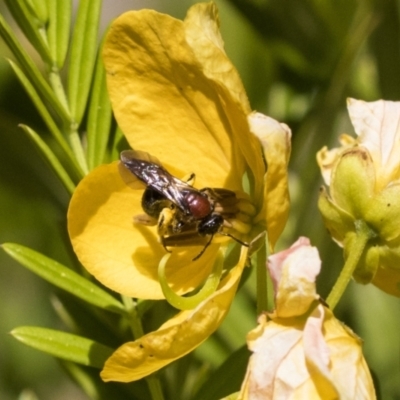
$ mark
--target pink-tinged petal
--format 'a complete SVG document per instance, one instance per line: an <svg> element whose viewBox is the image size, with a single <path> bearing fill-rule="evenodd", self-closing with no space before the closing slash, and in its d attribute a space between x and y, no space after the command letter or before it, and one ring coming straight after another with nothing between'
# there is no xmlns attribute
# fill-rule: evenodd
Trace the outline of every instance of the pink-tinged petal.
<svg viewBox="0 0 400 400"><path fill-rule="evenodd" d="M247 340L249 348L253 353L250 360L247 373L245 380L246 391L249 399L259 400L264 399L272 399L275 391L276 380L276 376L282 365L285 359L291 351L301 340L302 334L301 330L292 329L292 327L286 327L272 321L266 322L266 316L262 315L259 319L259 326L248 334ZM282 374L285 381L293 376L289 371L285 371L290 373ZM244 387L241 391L244 392Z"/></svg>
<svg viewBox="0 0 400 400"><path fill-rule="evenodd" d="M259 222L266 226L268 233L268 238L272 251L286 224L288 216L290 203L288 184L288 167L291 150L291 132L288 126L260 113L254 112L248 116L248 119L251 132L259 139L267 165L266 171L264 175L264 201L261 209L254 221L255 223Z"/></svg>
<svg viewBox="0 0 400 400"><path fill-rule="evenodd" d="M317 249L311 246L307 238L300 238L291 248L275 255L269 257L269 266L275 289L275 295L276 315L280 317L286 317L299 316L307 312L312 302L319 298L316 292L315 284L316 276L320 273L321 263Z"/></svg>
<svg viewBox="0 0 400 400"><path fill-rule="evenodd" d="M338 391L341 399L374 400L376 397L374 386L370 372L362 352L362 341L347 327L334 317L333 313L329 309L325 309L325 319L323 329L325 340L330 350L330 365L331 379Z"/></svg>
<svg viewBox="0 0 400 400"><path fill-rule="evenodd" d="M265 316L260 317L259 326L248 334L248 346L253 353L250 359L245 379L239 396L240 400L314 399L342 399L371 400L376 399L371 377L361 351L360 340L333 317L331 311L319 305L307 319L291 318L275 318L270 321L266 322Z"/></svg>
<svg viewBox="0 0 400 400"><path fill-rule="evenodd" d="M324 338L323 327L325 312L323 305L319 305L308 318L304 328L304 334L303 339L304 351L307 365L317 390L321 394L321 398L338 398L338 392L332 379L330 371L331 363L331 355L330 350Z"/></svg>
<svg viewBox="0 0 400 400"><path fill-rule="evenodd" d="M377 177L377 190L384 188L390 181L399 179L400 175L400 164L399 160L400 146L400 102L396 102L380 100L373 102L368 102L352 99L348 99L348 109L351 120L359 139L359 144L367 149L371 155L375 165Z"/></svg>

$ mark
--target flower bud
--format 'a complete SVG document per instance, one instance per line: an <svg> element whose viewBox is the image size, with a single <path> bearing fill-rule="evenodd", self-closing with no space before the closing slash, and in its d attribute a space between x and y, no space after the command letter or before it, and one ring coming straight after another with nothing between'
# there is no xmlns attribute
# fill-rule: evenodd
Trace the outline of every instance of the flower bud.
<svg viewBox="0 0 400 400"><path fill-rule="evenodd" d="M342 147L328 151L325 147L316 156L326 184L329 186L329 192L324 188L320 191L319 208L329 232L334 240L340 245L344 247L345 257L349 257L354 245L361 226L368 231L368 239L353 276L360 283L373 283L388 293L400 297L400 160L398 156L400 133L398 126L400 119L400 103L381 101L370 103L349 99L348 104L349 113L358 137L356 141L345 134L341 136Z"/></svg>

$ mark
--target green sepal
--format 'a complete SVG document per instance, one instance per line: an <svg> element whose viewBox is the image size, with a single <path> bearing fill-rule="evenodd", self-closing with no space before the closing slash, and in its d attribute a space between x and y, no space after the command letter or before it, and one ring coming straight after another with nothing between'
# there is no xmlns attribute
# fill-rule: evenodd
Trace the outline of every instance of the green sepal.
<svg viewBox="0 0 400 400"><path fill-rule="evenodd" d="M101 55L102 50L102 46L100 46L96 66L90 101L87 129L87 158L89 169L91 170L104 162L107 145L109 140L112 118L112 111L106 84L105 71Z"/></svg>
<svg viewBox="0 0 400 400"><path fill-rule="evenodd" d="M325 225L333 239L341 243L342 243L344 239L347 232L352 231L354 232L354 220L352 216L335 204L329 196L324 186L320 190L320 195L318 201L318 208L322 215Z"/></svg>
<svg viewBox="0 0 400 400"><path fill-rule="evenodd" d="M11 331L11 335L21 342L29 346L65 360L72 361L87 366L98 368L102 368L106 360L110 357L114 350L95 341L72 334L46 328L25 326L16 328Z"/></svg>
<svg viewBox="0 0 400 400"><path fill-rule="evenodd" d="M338 206L356 219L365 219L365 215L368 210L369 200L374 195L375 177L375 172L373 162L368 151L361 147L357 147L350 150L343 154L332 174L332 178L330 186L330 194L333 202Z"/></svg>
<svg viewBox="0 0 400 400"><path fill-rule="evenodd" d="M70 59L68 81L68 96L70 107L71 115L74 122L79 125L82 119L87 103L96 58L97 38L101 7L102 0L81 0L79 4L71 45Z"/></svg>
<svg viewBox="0 0 400 400"><path fill-rule="evenodd" d="M378 233L380 238L388 242L398 239L400 239L400 184L397 183L387 187L381 191L370 200L365 214L365 219L369 225L373 227Z"/></svg>
<svg viewBox="0 0 400 400"><path fill-rule="evenodd" d="M21 245L13 243L6 243L1 246L7 254L24 266L42 278L56 286L89 303L103 309L122 314L125 312L124 306L112 296L102 289L93 283L79 275L70 269L55 261L31 249Z"/></svg>

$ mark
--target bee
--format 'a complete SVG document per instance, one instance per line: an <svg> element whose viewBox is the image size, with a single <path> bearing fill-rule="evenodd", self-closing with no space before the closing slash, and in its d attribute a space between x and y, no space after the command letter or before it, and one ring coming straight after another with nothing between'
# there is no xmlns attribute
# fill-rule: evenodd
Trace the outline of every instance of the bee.
<svg viewBox="0 0 400 400"><path fill-rule="evenodd" d="M120 158L122 165L137 178L146 185L141 204L144 211L151 219L158 220L158 231L164 247L181 245L191 239L194 244L203 243L204 247L201 251L193 260L200 258L210 244L216 234L228 236L244 246L249 245L228 233L221 230L225 226L229 226L225 218L233 218L238 211L236 206L237 200L235 192L220 188L210 188L196 189L190 184L195 180L195 175L191 174L186 181L180 180L171 174L153 157L146 153L130 150L121 151ZM205 243L198 238L206 238Z"/></svg>

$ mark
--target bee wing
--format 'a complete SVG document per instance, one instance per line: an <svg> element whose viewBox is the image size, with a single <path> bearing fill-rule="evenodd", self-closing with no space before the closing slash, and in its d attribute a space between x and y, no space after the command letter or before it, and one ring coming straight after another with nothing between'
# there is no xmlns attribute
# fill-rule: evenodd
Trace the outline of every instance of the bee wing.
<svg viewBox="0 0 400 400"><path fill-rule="evenodd" d="M131 188L132 189L136 190L140 189L144 189L146 186L142 180L141 180L135 175L128 170L122 162L118 163L118 170L121 177L125 184Z"/></svg>
<svg viewBox="0 0 400 400"><path fill-rule="evenodd" d="M194 190L191 186L170 174L160 163L156 158L145 152L130 150L124 150L120 156L121 162L125 168L125 169L130 171L134 178L130 178L129 186L133 187L134 183L132 182L138 180L150 187L156 190L186 213L188 212L183 193L191 189ZM123 178L125 182L129 180Z"/></svg>
<svg viewBox="0 0 400 400"><path fill-rule="evenodd" d="M130 159L135 159L149 162L150 163L156 164L160 166L162 165L160 161L154 156L146 152L137 150L129 149L131 150L126 150L122 151L120 156L121 160L121 161Z"/></svg>

